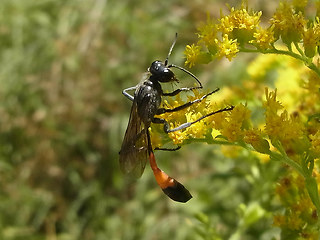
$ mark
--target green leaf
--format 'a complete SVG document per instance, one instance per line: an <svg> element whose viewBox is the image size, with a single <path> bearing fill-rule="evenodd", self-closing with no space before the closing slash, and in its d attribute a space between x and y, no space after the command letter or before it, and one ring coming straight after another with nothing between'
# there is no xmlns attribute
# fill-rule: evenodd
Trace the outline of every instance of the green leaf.
<svg viewBox="0 0 320 240"><path fill-rule="evenodd" d="M317 209L318 213L320 212L320 201L318 192L318 188L317 181L312 177L308 177L310 178L306 178L305 183L306 183L306 187L310 197L313 203Z"/></svg>

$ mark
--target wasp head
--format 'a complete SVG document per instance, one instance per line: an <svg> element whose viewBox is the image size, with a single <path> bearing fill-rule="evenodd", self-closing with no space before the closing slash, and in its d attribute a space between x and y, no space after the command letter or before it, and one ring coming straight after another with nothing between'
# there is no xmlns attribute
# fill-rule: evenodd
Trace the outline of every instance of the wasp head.
<svg viewBox="0 0 320 240"><path fill-rule="evenodd" d="M166 82L177 81L177 80L174 74L169 68L170 66L169 67L167 66L162 62L158 60L157 60L153 62L148 70L152 75L155 78L160 82Z"/></svg>

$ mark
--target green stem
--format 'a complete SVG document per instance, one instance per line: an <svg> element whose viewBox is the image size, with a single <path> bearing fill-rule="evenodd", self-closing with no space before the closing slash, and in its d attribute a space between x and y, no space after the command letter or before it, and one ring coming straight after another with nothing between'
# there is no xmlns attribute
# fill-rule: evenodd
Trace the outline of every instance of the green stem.
<svg viewBox="0 0 320 240"><path fill-rule="evenodd" d="M305 178L307 177L301 166L297 163L288 157L283 155L276 152L271 151L270 154L269 154L272 159L277 160L283 162L288 165L294 169Z"/></svg>
<svg viewBox="0 0 320 240"><path fill-rule="evenodd" d="M304 53L301 49L298 43L296 42L294 42L294 45L296 49L297 49L301 56L304 56L302 57L307 58Z"/></svg>
<svg viewBox="0 0 320 240"><path fill-rule="evenodd" d="M280 50L275 48L271 49L266 49L268 50L262 51L257 49L253 49L243 48L243 47L239 49L241 53L242 52L254 53L273 54L278 54L290 56L301 61L305 63L308 68L312 70L320 77L320 70L314 63L310 62L310 59L309 59L303 55L300 55L291 51L284 50ZM298 47L300 46L296 46L297 50L302 52L302 50Z"/></svg>
<svg viewBox="0 0 320 240"><path fill-rule="evenodd" d="M188 144L200 142L204 142L208 144L226 145L230 145L232 146L237 145L237 144L223 140L218 140L207 138L189 138L191 139L187 139L183 142L183 146L184 144Z"/></svg>
<svg viewBox="0 0 320 240"><path fill-rule="evenodd" d="M279 152L271 151L267 153L270 157L272 159L277 161L282 162L288 165L295 170L302 176L304 177L307 191L313 203L316 208L318 213L320 213L320 198L318 192L318 184L316 180L312 175L312 171L309 170L306 166L304 167L287 156L287 155L280 141L273 141L273 145L277 148ZM188 139L184 141L184 144L189 144L195 142L205 142L209 144L225 145L234 146L239 146L244 148L250 151L257 151L248 144L242 141L238 142L229 142L226 140L218 140L210 138L195 138L193 139Z"/></svg>

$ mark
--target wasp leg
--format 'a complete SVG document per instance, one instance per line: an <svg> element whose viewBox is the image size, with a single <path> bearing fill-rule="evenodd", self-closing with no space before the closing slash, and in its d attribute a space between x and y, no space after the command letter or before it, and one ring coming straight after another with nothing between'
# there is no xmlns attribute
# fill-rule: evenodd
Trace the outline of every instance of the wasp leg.
<svg viewBox="0 0 320 240"><path fill-rule="evenodd" d="M213 91L209 93L202 96L201 98L197 99L194 100L186 103L177 107L170 109L163 108L159 108L157 111L157 115L162 114L168 112L173 112L181 110L186 108L194 104L195 103L201 102L202 100L216 92L219 91L219 88L218 88ZM173 94L175 92L174 90Z"/></svg>
<svg viewBox="0 0 320 240"><path fill-rule="evenodd" d="M176 151L180 149L181 147L182 146L178 146L175 148L161 148L157 147L153 149L155 150L168 151Z"/></svg>
<svg viewBox="0 0 320 240"><path fill-rule="evenodd" d="M233 110L234 106L230 106L210 113L205 115L194 121L190 122L184 123L177 127L172 129L170 129L170 127L168 123L165 119L158 118L154 118L153 121L153 123L164 124L164 131L167 133L178 131L186 128L189 127L194 124L208 117L221 112Z"/></svg>
<svg viewBox="0 0 320 240"><path fill-rule="evenodd" d="M197 86L199 87L194 87L186 88L188 87L178 89L172 92L164 93L161 94L164 96L174 96L183 91L190 91L196 89L200 89L203 87L201 86Z"/></svg>
<svg viewBox="0 0 320 240"><path fill-rule="evenodd" d="M129 91L134 90L138 87L136 86L132 87L131 87L123 90L122 93L122 94L130 100L133 101L134 99L135 98L126 91Z"/></svg>

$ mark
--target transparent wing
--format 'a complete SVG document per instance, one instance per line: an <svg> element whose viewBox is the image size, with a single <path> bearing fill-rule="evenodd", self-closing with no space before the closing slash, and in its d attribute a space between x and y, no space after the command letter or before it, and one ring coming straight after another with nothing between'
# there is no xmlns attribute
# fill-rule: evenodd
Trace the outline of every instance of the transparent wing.
<svg viewBox="0 0 320 240"><path fill-rule="evenodd" d="M133 101L130 117L128 125L121 148L120 153L120 161L119 159L121 169L124 173L129 174L137 178L141 177L148 159L148 144L147 133L145 127L138 114L137 109L137 105L136 101Z"/></svg>

